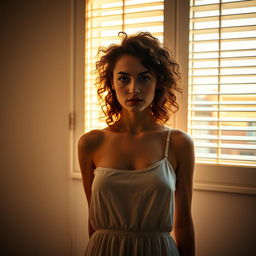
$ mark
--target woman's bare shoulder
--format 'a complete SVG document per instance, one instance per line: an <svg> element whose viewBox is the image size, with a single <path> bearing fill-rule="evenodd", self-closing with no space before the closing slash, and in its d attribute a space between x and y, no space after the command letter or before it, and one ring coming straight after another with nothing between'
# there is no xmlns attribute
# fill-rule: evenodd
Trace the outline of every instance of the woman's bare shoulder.
<svg viewBox="0 0 256 256"><path fill-rule="evenodd" d="M186 132L182 130L177 129L173 129L170 142L172 151L175 157L178 164L178 166L180 162L184 162L184 159L189 159L194 157L194 142L192 136Z"/></svg>
<svg viewBox="0 0 256 256"><path fill-rule="evenodd" d="M78 145L88 150L92 151L100 145L104 139L105 134L104 129L94 129L87 132L82 135L81 136L78 141Z"/></svg>
<svg viewBox="0 0 256 256"><path fill-rule="evenodd" d="M180 129L172 128L170 129L172 130L171 133L173 138L177 140L187 141L192 140L193 140L191 135L184 131Z"/></svg>
<svg viewBox="0 0 256 256"><path fill-rule="evenodd" d="M186 132L182 130L173 128L171 134L171 139L172 143L171 143L173 147L174 147L176 152L178 151L182 152L185 149L190 148L194 146L194 142L192 136Z"/></svg>

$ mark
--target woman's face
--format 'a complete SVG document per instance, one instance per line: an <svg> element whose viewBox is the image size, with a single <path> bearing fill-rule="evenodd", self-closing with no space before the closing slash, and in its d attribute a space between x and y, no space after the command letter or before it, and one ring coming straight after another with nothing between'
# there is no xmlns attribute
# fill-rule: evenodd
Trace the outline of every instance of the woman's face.
<svg viewBox="0 0 256 256"><path fill-rule="evenodd" d="M113 72L113 79L112 88L116 91L116 95L119 102L123 108L129 111L141 111L145 109L150 106L154 98L157 81L155 74L151 73L147 68L143 66L139 59L133 56L127 55L123 55L116 63ZM129 99L134 97L139 99L142 101L128 101Z"/></svg>

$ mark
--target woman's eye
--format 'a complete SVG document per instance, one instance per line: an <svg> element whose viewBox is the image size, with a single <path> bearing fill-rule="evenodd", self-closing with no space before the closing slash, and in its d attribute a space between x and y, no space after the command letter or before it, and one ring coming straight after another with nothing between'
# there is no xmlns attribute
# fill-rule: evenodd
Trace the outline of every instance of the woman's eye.
<svg viewBox="0 0 256 256"><path fill-rule="evenodd" d="M141 76L140 79L142 81L149 81L150 80L150 76Z"/></svg>
<svg viewBox="0 0 256 256"><path fill-rule="evenodd" d="M129 81L129 77L123 76L119 77L118 76L118 80L122 82L123 83L128 83Z"/></svg>

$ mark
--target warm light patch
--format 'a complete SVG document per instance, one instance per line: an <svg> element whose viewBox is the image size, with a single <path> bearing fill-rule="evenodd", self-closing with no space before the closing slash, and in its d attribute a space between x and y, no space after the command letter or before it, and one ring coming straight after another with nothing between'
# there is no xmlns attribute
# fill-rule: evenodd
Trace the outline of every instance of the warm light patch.
<svg viewBox="0 0 256 256"><path fill-rule="evenodd" d="M193 137L195 142L196 154L196 162L251 165L256 164L256 53L255 47L256 43L256 1L209 0L211 1L202 0L198 1L191 1L190 16L189 72L189 97L188 130Z"/></svg>
<svg viewBox="0 0 256 256"><path fill-rule="evenodd" d="M133 0L129 1L111 0L86 0L86 29L85 52L85 104L85 121L84 128L85 132L94 129L99 129L105 127L106 125L105 121L98 118L103 115L103 113L98 102L95 84L95 66L97 59L97 52L99 47L102 46L106 47L113 43L119 43L118 32L125 31L128 35L143 31L150 31L154 36L158 37L161 43L163 42L163 23L164 15L163 11L164 7L164 0L155 0L151 1L147 0Z"/></svg>

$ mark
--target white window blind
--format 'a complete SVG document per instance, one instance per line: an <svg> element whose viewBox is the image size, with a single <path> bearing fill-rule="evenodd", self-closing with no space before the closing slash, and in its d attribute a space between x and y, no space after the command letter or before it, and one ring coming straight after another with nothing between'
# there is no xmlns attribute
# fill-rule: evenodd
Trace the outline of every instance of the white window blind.
<svg viewBox="0 0 256 256"><path fill-rule="evenodd" d="M143 31L149 31L160 40L161 44L163 40L164 4L164 1L155 0L151 1L147 0L132 0L128 1L112 0L86 0L86 24L85 57L85 111L84 109L85 117L85 132L94 129L99 129L106 126L104 119L98 119L104 115L99 105L95 83L96 76L95 72L95 66L97 59L97 53L100 46L106 47L113 43L120 43L120 38L118 38L118 32L125 31L128 35Z"/></svg>
<svg viewBox="0 0 256 256"><path fill-rule="evenodd" d="M192 0L190 3L190 31L189 54L189 90L188 131L194 139L196 152L196 162L216 163L238 165L256 165L256 159L256 47L256 1L200 0Z"/></svg>

